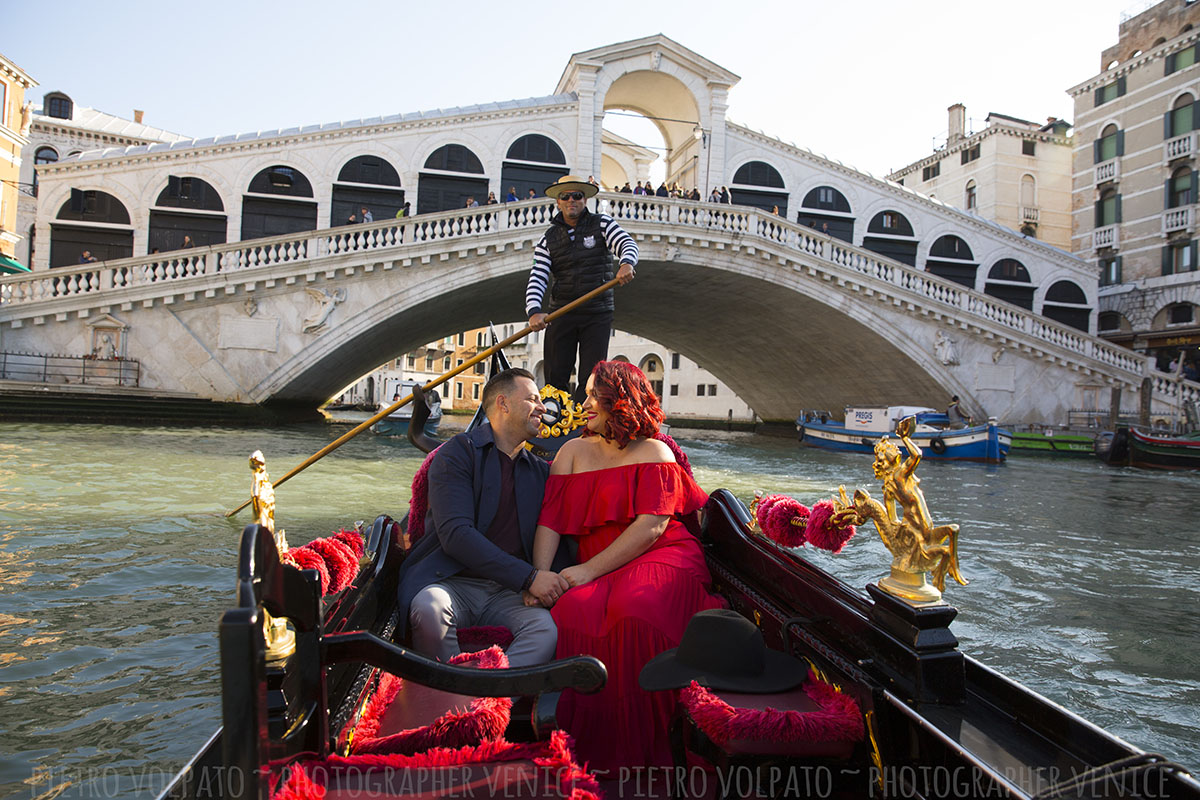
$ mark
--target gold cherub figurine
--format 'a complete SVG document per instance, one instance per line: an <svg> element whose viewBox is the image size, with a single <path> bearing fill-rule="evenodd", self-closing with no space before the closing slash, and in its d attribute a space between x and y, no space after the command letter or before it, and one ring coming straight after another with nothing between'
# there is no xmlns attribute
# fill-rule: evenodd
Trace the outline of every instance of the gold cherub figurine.
<svg viewBox="0 0 1200 800"><path fill-rule="evenodd" d="M875 525L883 542L893 556L890 576L879 581L879 586L892 595L914 602L935 602L941 599L947 573L963 586L967 584L958 567L957 544L958 524L933 525L929 511L915 471L921 460L921 450L910 438L915 426L915 417L906 417L897 424L897 433L911 455L903 460L899 447L885 435L875 445L874 475L882 480L883 502L875 501L865 490L856 489L852 503L843 487L839 487L839 499L835 501L834 524L861 524L870 519ZM933 569L933 586L926 581L926 573ZM898 502L903 514L898 518L895 507Z"/></svg>
<svg viewBox="0 0 1200 800"><path fill-rule="evenodd" d="M273 485L265 468L265 458L260 450L256 450L249 456L249 464L252 472L251 505L255 521L273 533L280 555L286 553L288 548L283 529L276 531L274 518L275 500Z"/></svg>

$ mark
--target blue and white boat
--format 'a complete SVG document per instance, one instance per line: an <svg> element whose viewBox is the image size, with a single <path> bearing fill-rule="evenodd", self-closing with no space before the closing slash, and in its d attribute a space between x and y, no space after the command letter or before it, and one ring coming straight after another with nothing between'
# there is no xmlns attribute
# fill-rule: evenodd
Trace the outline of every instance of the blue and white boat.
<svg viewBox="0 0 1200 800"><path fill-rule="evenodd" d="M413 404L409 403L373 425L371 429L375 434L393 436L406 436L413 411ZM439 393L435 389L427 394L431 409L429 417L424 425L424 433L429 436L435 436L442 419L442 412ZM392 391L393 401L412 393L414 387L422 387L422 382L410 380L396 381L388 379L386 388Z"/></svg>
<svg viewBox="0 0 1200 800"><path fill-rule="evenodd" d="M798 439L806 445L831 450L860 453L872 453L876 442L885 434L894 436L897 421L909 416L916 416L916 429L911 438L922 450L923 458L938 460L964 460L995 463L1005 460L1012 444L1012 432L998 427L994 420L989 420L986 424L954 428L945 412L919 406L848 406L845 410L845 423L832 421L827 412L804 411L796 420Z"/></svg>

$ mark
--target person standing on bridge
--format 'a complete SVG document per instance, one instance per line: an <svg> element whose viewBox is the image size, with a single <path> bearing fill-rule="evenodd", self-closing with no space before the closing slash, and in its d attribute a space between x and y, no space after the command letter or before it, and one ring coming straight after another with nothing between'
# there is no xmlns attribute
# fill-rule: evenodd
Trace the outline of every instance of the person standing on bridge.
<svg viewBox="0 0 1200 800"><path fill-rule="evenodd" d="M566 390L578 354L577 385L574 395L576 402L583 402L585 382L596 363L606 359L612 324L614 304L612 289L559 319L547 328L546 315L613 279L613 255L620 259L616 277L623 286L634 278L639 252L636 242L608 215L590 213L585 200L598 192L597 186L568 174L546 189L546 195L556 199L558 212L551 221L551 226L535 247L533 264L526 288L526 312L532 330L545 330L544 355L546 384Z"/></svg>

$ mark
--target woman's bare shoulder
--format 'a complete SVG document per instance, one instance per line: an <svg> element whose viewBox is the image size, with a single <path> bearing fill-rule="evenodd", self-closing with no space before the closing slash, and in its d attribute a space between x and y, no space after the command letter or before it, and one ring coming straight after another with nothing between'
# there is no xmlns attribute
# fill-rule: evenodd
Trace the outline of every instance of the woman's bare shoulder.
<svg viewBox="0 0 1200 800"><path fill-rule="evenodd" d="M670 448L663 442L656 439L642 439L635 443L637 449L629 455L635 456L637 461L649 463L675 463L675 457Z"/></svg>
<svg viewBox="0 0 1200 800"><path fill-rule="evenodd" d="M573 471L574 463L579 452L580 446L584 444L584 440L577 438L568 441L562 445L556 454L551 464L550 475L563 474L569 474Z"/></svg>

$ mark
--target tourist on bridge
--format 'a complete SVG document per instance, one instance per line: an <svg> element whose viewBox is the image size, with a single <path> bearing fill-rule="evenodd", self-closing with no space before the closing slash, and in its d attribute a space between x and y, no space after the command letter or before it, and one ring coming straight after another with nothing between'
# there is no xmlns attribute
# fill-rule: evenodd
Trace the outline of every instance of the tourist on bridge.
<svg viewBox="0 0 1200 800"><path fill-rule="evenodd" d="M613 278L613 254L620 262L616 276L623 286L634 278L639 252L636 242L609 215L590 213L586 207L586 199L597 194L598 187L568 174L546 189L547 196L555 198L558 210L549 229L535 247L534 262L527 284L525 307L532 330L547 329L547 313L562 307ZM597 363L606 359L614 310L613 291L609 291L555 321L546 331L544 343L545 380L547 384L566 390L578 354L576 402L582 402L586 378Z"/></svg>

